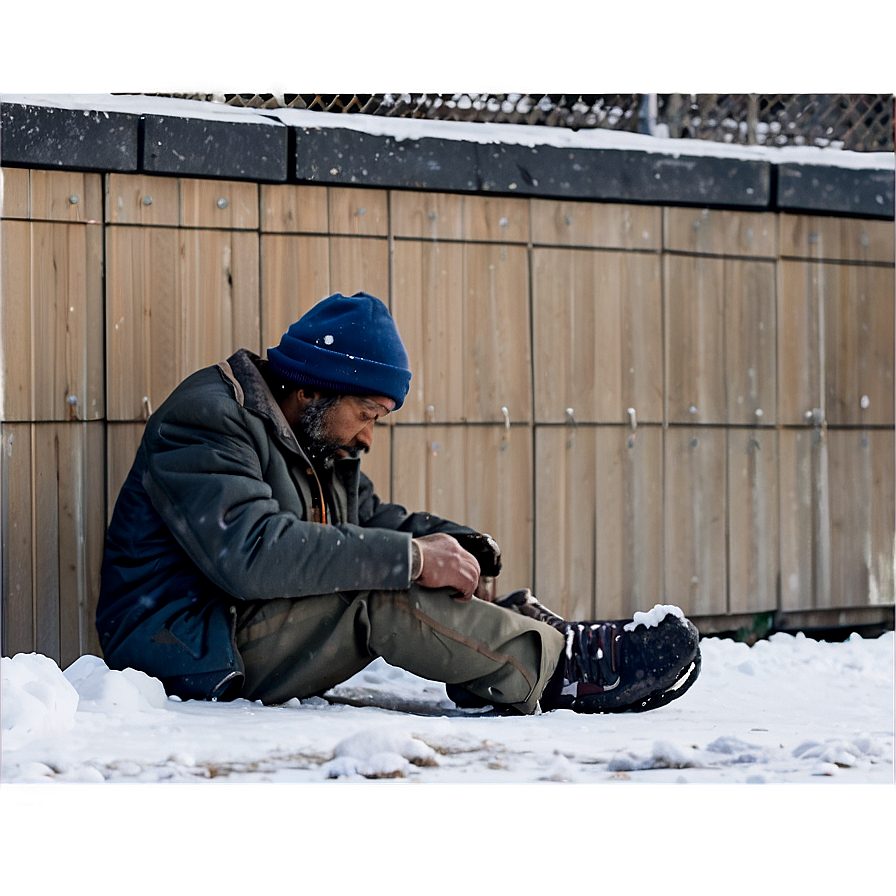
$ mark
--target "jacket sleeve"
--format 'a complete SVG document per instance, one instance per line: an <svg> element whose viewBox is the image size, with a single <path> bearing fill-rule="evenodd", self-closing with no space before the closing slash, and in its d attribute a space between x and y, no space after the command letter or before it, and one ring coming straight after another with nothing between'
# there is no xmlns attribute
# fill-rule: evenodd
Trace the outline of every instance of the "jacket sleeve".
<svg viewBox="0 0 896 896"><path fill-rule="evenodd" d="M230 595L244 599L294 597L348 590L403 589L410 585L411 535L406 531L372 530L352 525L324 525L305 521L294 512L281 508L262 472L272 445L259 435L261 423L250 426L249 412L221 394L213 393L197 409L197 402L174 402L147 424L147 469L142 482L153 504L180 545L205 576Z"/></svg>

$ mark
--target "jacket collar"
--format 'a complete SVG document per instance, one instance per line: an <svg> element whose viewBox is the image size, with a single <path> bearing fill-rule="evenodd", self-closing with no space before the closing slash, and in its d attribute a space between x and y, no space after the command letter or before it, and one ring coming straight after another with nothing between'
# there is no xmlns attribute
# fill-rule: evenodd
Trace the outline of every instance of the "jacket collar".
<svg viewBox="0 0 896 896"><path fill-rule="evenodd" d="M306 454L301 447L260 371L260 366L267 363L248 349L240 349L226 360L217 365L225 379L229 381L234 389L236 399L243 407L265 418L270 424L275 437L287 448L307 460Z"/></svg>

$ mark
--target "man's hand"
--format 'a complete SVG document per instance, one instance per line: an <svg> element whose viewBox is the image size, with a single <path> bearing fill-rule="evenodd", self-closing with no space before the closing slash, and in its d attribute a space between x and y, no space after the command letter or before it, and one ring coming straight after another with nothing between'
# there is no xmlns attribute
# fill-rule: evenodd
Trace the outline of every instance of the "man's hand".
<svg viewBox="0 0 896 896"><path fill-rule="evenodd" d="M419 585L429 588L449 587L459 592L455 599L466 601L471 599L479 584L480 576L480 568L477 559L462 547L454 537L444 533L438 533L414 539L422 554L422 570L416 581Z"/></svg>

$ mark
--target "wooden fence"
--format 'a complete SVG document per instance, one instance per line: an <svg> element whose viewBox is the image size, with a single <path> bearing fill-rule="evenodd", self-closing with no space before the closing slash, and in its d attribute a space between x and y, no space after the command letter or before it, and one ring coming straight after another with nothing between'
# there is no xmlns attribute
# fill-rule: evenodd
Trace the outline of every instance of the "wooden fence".
<svg viewBox="0 0 896 896"><path fill-rule="evenodd" d="M495 535L506 553L503 589L532 585L541 599L570 617L616 617L661 602L677 603L709 632L731 630L768 611L795 626L848 625L892 619L894 595L894 228L893 220L364 188L5 168L2 231L2 653L38 650L66 665L85 652L100 653L93 624L105 525L148 416L184 376L245 346L260 353L312 304L332 292L370 291L389 303L411 356L413 377L406 405L380 432L365 465L383 497L467 522Z"/></svg>

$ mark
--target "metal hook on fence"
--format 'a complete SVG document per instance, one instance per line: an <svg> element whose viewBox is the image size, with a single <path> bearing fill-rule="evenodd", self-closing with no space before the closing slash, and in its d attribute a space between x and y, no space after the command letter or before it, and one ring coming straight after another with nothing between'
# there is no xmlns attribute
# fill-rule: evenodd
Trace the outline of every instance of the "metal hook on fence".
<svg viewBox="0 0 896 896"><path fill-rule="evenodd" d="M504 420L504 432L502 436L502 443L508 442L510 438L510 432L511 428L509 412L507 406L502 406L501 410Z"/></svg>
<svg viewBox="0 0 896 896"><path fill-rule="evenodd" d="M808 423L814 426L817 440L821 442L825 441L828 424L825 415L824 410L820 408L813 408L806 411L804 416Z"/></svg>
<svg viewBox="0 0 896 896"><path fill-rule="evenodd" d="M630 448L634 447L635 440L637 433L638 423L636 413L634 406L627 409L631 431L631 434L628 440L628 447Z"/></svg>
<svg viewBox="0 0 896 896"><path fill-rule="evenodd" d="M571 449L575 442L575 430L577 426L577 422L574 415L574 409L569 406L566 410L566 424L572 428L569 436L567 440L567 448Z"/></svg>
<svg viewBox="0 0 896 896"><path fill-rule="evenodd" d="M151 404L148 396L143 396L142 401L144 420L148 420L153 412Z"/></svg>

